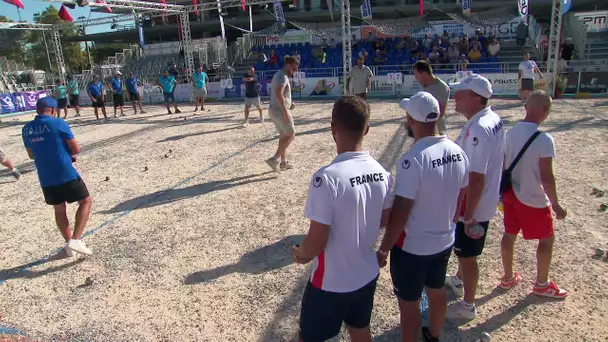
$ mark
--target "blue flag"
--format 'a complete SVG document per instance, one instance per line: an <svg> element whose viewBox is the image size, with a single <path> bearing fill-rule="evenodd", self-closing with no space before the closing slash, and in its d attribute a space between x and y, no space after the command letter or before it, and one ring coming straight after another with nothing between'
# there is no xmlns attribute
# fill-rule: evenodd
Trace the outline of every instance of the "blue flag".
<svg viewBox="0 0 608 342"><path fill-rule="evenodd" d="M564 15L570 10L571 6L572 0L563 0L562 7L562 15Z"/></svg>

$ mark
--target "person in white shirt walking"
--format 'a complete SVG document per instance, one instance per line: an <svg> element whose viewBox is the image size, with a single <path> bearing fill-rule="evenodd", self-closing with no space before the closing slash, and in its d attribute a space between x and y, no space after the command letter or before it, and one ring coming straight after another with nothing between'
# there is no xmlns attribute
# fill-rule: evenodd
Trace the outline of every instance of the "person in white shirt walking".
<svg viewBox="0 0 608 342"><path fill-rule="evenodd" d="M468 160L463 150L444 135L439 135L437 124L440 114L440 105L436 98L428 92L419 92L409 99L403 99L399 105L407 112L407 125L416 140L413 146L402 158L397 167L394 202L389 222L381 245L377 253L380 265L384 264L389 250L391 254L390 269L394 291L399 301L402 341L420 341L421 314L418 305L424 288L429 298L429 326L422 328L422 335L425 342L438 341L445 318L447 303L446 291L444 286L448 264L455 238L455 222L459 197L468 183Z"/></svg>
<svg viewBox="0 0 608 342"><path fill-rule="evenodd" d="M301 244L292 247L293 258L295 262L303 264L313 261L312 274L303 295L300 318L299 341L324 341L338 335L344 322L352 342L371 342L370 323L376 284L379 273L379 266L374 249L381 227L387 223L391 205L390 190L392 181L390 173L385 169L363 149L363 139L369 130L370 107L361 99L354 96L337 100L333 107L331 128L338 155L329 165L323 167L312 175L304 214L310 221L309 231Z"/></svg>
<svg viewBox="0 0 608 342"><path fill-rule="evenodd" d="M557 219L564 219L567 215L566 210L560 205L557 194L553 163L555 156L554 140L549 134L539 131L539 125L548 117L551 107L552 99L546 92L538 90L531 93L526 104L526 117L509 130L506 136L505 167L510 166L529 139L533 139L510 172L512 186L503 195L505 231L501 243L501 250L504 272L500 287L507 290L521 282L521 276L513 270L513 262L514 246L517 236L521 230L524 240L538 240L537 255L537 274L532 293L541 296L561 299L567 296L568 292L559 288L553 281L549 280L549 272L555 235L552 214L553 210Z"/></svg>
<svg viewBox="0 0 608 342"><path fill-rule="evenodd" d="M537 73L542 80L543 75L536 63L532 60L530 60L530 53L524 53L524 60L519 64L518 79L520 86L519 95L521 99L525 102L530 94L534 89L535 76Z"/></svg>
<svg viewBox="0 0 608 342"><path fill-rule="evenodd" d="M460 209L460 219L457 224L454 250L459 262L458 274L446 278L446 283L458 296L464 295L463 300L448 308L447 319L474 319L476 315L475 299L479 274L477 259L482 253L485 243L489 222L495 214L499 200L499 188L503 166L505 131L500 116L494 112L488 104L493 92L491 84L487 78L476 74L472 74L459 83L449 84L455 91L455 110L468 119L455 142L463 148L470 162L469 181ZM483 234L476 232L483 227Z"/></svg>
<svg viewBox="0 0 608 342"><path fill-rule="evenodd" d="M353 91L354 95L358 96L365 100L367 99L367 95L371 84L371 78L374 76L371 70L368 66L364 65L364 57L358 57L357 62L357 66L353 67L350 72L346 80L346 89L351 89L351 84Z"/></svg>

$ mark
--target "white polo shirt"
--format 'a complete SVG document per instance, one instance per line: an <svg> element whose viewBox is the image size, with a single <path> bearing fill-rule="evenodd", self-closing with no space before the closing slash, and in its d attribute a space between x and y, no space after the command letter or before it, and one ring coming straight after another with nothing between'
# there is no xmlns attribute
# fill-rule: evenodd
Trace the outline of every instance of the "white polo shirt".
<svg viewBox="0 0 608 342"><path fill-rule="evenodd" d="M460 147L445 136L435 136L419 139L403 157L397 167L395 186L395 195L414 200L414 204L403 232L397 242L397 246L407 252L418 255L430 255L440 253L453 245L455 237L455 225L453 221L456 211L459 192L468 185L469 162L464 152Z"/></svg>
<svg viewBox="0 0 608 342"><path fill-rule="evenodd" d="M529 61L524 61L520 62L518 70L522 72L522 74L521 78L524 79L535 79L535 67L537 66L535 62L531 60L527 60Z"/></svg>
<svg viewBox="0 0 608 342"><path fill-rule="evenodd" d="M330 226L329 236L325 250L318 256L314 258L312 274L310 279L312 286L326 291L343 293L358 290L379 275L379 268L374 248L378 239L383 209L391 207L390 189L392 184L392 176L367 152L347 152L339 155L329 165L322 168L313 175L309 189L305 210L305 215L308 219Z"/></svg>
<svg viewBox="0 0 608 342"><path fill-rule="evenodd" d="M475 172L485 175L485 186L473 217L477 222L484 222L488 221L495 215L497 206L499 199L499 189L503 166L504 152L505 130L501 119L489 106L476 114L469 120L465 124L459 136L455 141L464 151L469 159L470 167L470 172ZM461 214L464 213L464 204L461 208Z"/></svg>
<svg viewBox="0 0 608 342"><path fill-rule="evenodd" d="M515 194L519 201L528 206L536 208L545 208L550 206L550 202L544 191L540 177L539 158L554 158L556 154L553 138L548 134L543 132L535 139L525 152L513 170L511 175L512 179L512 186ZM509 167L526 142L538 129L538 124L523 121L518 123L506 133L505 163L505 167Z"/></svg>

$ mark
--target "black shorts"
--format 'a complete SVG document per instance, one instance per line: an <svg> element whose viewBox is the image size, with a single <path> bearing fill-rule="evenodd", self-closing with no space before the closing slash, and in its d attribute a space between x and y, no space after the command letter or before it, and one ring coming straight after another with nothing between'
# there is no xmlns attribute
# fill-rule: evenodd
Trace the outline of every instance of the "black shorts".
<svg viewBox="0 0 608 342"><path fill-rule="evenodd" d="M377 279L377 277L363 287L355 291L346 293L339 293L324 291L314 287L308 282L303 295L300 318L300 337L305 342L314 341L314 342L327 340L338 335L343 322L349 326L355 328L365 328L369 326L372 312Z"/></svg>
<svg viewBox="0 0 608 342"><path fill-rule="evenodd" d="M69 102L71 107L79 107L79 95L70 95L70 97Z"/></svg>
<svg viewBox="0 0 608 342"><path fill-rule="evenodd" d="M398 298L404 301L415 301L420 300L422 292L425 287L433 289L440 289L444 287L445 280L448 264L452 249L451 247L439 253L431 255L417 255L406 252L397 247L393 247L391 251L390 260L390 270L394 292Z"/></svg>
<svg viewBox="0 0 608 342"><path fill-rule="evenodd" d="M517 46L520 48L523 48L525 46L526 40L527 39L516 39Z"/></svg>
<svg viewBox="0 0 608 342"><path fill-rule="evenodd" d="M534 81L535 80L526 78L527 79L521 79L521 90L526 91L533 91L534 89Z"/></svg>
<svg viewBox="0 0 608 342"><path fill-rule="evenodd" d="M67 108L68 102L67 98L62 98L64 99L57 99L57 105L59 109L63 109Z"/></svg>
<svg viewBox="0 0 608 342"><path fill-rule="evenodd" d="M130 101L138 101L140 97L139 94L140 93L135 93L129 92L129 95Z"/></svg>
<svg viewBox="0 0 608 342"><path fill-rule="evenodd" d="M93 101L92 103L92 107L95 108L104 108L105 106L104 100L102 95L95 97L96 101Z"/></svg>
<svg viewBox="0 0 608 342"><path fill-rule="evenodd" d="M473 239L464 233L464 222L458 222L456 227L456 231L454 249L455 254L459 257L467 258L468 257L476 257L481 255L484 247L488 229L489 225L489 221L479 222L479 223L484 229L484 235L479 239Z"/></svg>
<svg viewBox="0 0 608 342"><path fill-rule="evenodd" d="M65 203L74 203L85 199L90 196L88 190L82 179L79 176L77 179L59 185L46 187L42 188L43 193L46 203L50 205L57 205Z"/></svg>
<svg viewBox="0 0 608 342"><path fill-rule="evenodd" d="M113 94L113 105L115 108L124 106L124 98L123 94Z"/></svg>

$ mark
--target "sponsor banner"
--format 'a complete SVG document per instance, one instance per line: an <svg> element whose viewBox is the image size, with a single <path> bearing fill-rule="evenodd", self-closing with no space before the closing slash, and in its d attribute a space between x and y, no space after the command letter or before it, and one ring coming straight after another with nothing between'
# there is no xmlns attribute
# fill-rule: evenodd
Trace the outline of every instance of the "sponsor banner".
<svg viewBox="0 0 608 342"><path fill-rule="evenodd" d="M138 28L139 42L140 48L142 48L143 49L145 45L144 36L144 30L143 21L140 19L137 24Z"/></svg>
<svg viewBox="0 0 608 342"><path fill-rule="evenodd" d="M20 93L4 94L0 94L1 112L2 114L29 111L35 110L36 102L41 98L48 96L47 90L42 90L40 91L28 91Z"/></svg>
<svg viewBox="0 0 608 342"><path fill-rule="evenodd" d="M363 1L360 7L362 20L363 19L365 20L369 20L372 19L372 9L371 5L370 0L363 0Z"/></svg>
<svg viewBox="0 0 608 342"><path fill-rule="evenodd" d="M528 5L528 0L518 0L518 12L520 17L526 18L528 14L529 4Z"/></svg>
<svg viewBox="0 0 608 342"><path fill-rule="evenodd" d="M284 26L285 24L285 19L282 5L280 1L279 0L275 0L274 3L275 18L277 22ZM218 4L219 4L219 0L218 0Z"/></svg>
<svg viewBox="0 0 608 342"><path fill-rule="evenodd" d="M567 75L566 74L567 80L567 85L565 90L564 93L571 94L575 94L576 92L577 94L579 73L577 72L575 73L571 73Z"/></svg>
<svg viewBox="0 0 608 342"><path fill-rule="evenodd" d="M596 93L594 94L603 93L607 93L608 81L608 72L582 72L580 78L579 92L584 93Z"/></svg>
<svg viewBox="0 0 608 342"><path fill-rule="evenodd" d="M462 6L462 12L466 14L470 14L471 12L471 4L472 0L461 0Z"/></svg>
<svg viewBox="0 0 608 342"><path fill-rule="evenodd" d="M340 80L336 77L330 77L328 78L308 78L300 81L300 91L302 97L333 96L342 96L342 91L340 85Z"/></svg>
<svg viewBox="0 0 608 342"><path fill-rule="evenodd" d="M587 28L587 32L608 32L608 11L595 11L593 12L579 12L573 13L576 18L584 24Z"/></svg>
<svg viewBox="0 0 608 342"><path fill-rule="evenodd" d="M207 94L208 98L214 98L216 99L223 98L224 93L225 93L224 89L221 88L220 83L221 82L209 82L211 83L207 83Z"/></svg>
<svg viewBox="0 0 608 342"><path fill-rule="evenodd" d="M312 39L310 34L302 33L297 34L273 35L266 36L266 45L281 45L295 43L311 43Z"/></svg>
<svg viewBox="0 0 608 342"><path fill-rule="evenodd" d="M226 82L225 81L226 85L231 85L224 88L224 94L225 92L224 98L237 98L244 97L245 94L244 89L244 85L242 79L237 78L233 78L235 79L230 80L229 79L230 83Z"/></svg>

